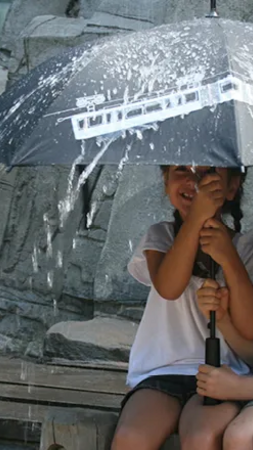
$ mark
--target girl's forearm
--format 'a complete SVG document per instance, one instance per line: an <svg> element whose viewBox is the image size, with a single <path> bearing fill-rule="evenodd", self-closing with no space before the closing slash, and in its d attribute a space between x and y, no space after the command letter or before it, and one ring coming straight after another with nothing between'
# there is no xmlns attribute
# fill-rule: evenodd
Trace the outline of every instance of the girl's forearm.
<svg viewBox="0 0 253 450"><path fill-rule="evenodd" d="M236 328L235 328L228 315L223 319L223 320L217 323L218 328L222 334L224 338L233 351L244 361L251 366L253 366L253 340L251 341L243 338Z"/></svg>
<svg viewBox="0 0 253 450"><path fill-rule="evenodd" d="M195 220L189 215L181 227L179 232L175 239L172 247L162 260L156 275L154 284L157 290L162 297L169 300L175 300L181 295L188 285L192 272L195 259L199 243L199 234L203 224Z"/></svg>
<svg viewBox="0 0 253 450"><path fill-rule="evenodd" d="M253 286L246 270L239 256L235 249L234 257L230 259L222 266L227 286L230 292L230 315L235 326L244 338L251 340L253 337Z"/></svg>

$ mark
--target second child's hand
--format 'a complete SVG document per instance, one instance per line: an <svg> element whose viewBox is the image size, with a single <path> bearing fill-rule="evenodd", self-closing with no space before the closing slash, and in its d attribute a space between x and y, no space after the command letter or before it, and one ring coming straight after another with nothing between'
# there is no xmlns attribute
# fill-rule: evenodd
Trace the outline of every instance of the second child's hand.
<svg viewBox="0 0 253 450"><path fill-rule="evenodd" d="M239 396L240 388L240 383L243 382L238 375L233 372L228 366L224 365L220 368L216 368L208 365L202 365L199 367L199 371L196 377L197 379L197 393L202 396L205 396L220 400L233 400Z"/></svg>

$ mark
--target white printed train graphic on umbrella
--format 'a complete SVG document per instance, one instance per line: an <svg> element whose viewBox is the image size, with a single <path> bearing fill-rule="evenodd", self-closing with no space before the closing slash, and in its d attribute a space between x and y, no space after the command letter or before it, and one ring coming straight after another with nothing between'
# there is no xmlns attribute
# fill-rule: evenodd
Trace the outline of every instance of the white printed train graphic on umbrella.
<svg viewBox="0 0 253 450"><path fill-rule="evenodd" d="M70 111L84 109L85 111L63 117L57 118L57 124L70 119L76 140L83 140L134 128L165 120L172 117L181 116L208 107L212 107L220 103L236 100L253 105L253 86L233 75L229 75L221 79L211 83L188 88L175 92L153 93L151 97L146 94L144 99L139 97L136 101L128 102L113 101L107 102L104 94L100 94L88 97L81 97L76 100L76 107ZM67 110L46 115L57 115L71 112Z"/></svg>

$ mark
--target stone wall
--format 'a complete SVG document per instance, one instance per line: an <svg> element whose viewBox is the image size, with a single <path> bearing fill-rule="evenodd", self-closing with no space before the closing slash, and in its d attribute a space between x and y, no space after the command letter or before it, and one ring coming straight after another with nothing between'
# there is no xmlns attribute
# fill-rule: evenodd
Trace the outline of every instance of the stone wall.
<svg viewBox="0 0 253 450"><path fill-rule="evenodd" d="M74 206L63 225L59 213L59 202L69 200L66 196L69 181L70 167L46 167L42 168L15 168L10 173L0 172L0 202L1 208L0 241L0 350L41 357L45 333L54 323L64 321L86 321L94 316L113 315L136 321L140 318L148 291L128 276L126 266L134 248L140 237L152 222L171 217L171 210L164 196L160 170L154 167L143 167L125 168L122 173L113 167L98 168L89 178L86 194L81 189ZM8 86L41 62L58 53L64 48L113 34L149 28L155 25L203 16L209 10L209 1L197 0L108 0L13 0L3 28L0 43L0 90ZM217 3L222 16L244 20L253 20L253 4L251 0L234 1L225 0ZM244 227L248 227L252 220L250 187L247 190ZM84 226L85 200L87 193L90 199L89 229ZM78 175L77 169L72 182L77 183ZM253 177L249 174L248 187Z"/></svg>

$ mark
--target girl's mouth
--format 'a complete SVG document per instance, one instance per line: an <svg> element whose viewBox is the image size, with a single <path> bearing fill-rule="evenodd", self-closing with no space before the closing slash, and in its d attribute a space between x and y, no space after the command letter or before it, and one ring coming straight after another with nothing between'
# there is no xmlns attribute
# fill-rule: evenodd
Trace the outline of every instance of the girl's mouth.
<svg viewBox="0 0 253 450"><path fill-rule="evenodd" d="M194 196L193 194L189 194L184 192L182 194L181 192L181 197L186 200L191 201L192 201L192 200Z"/></svg>

